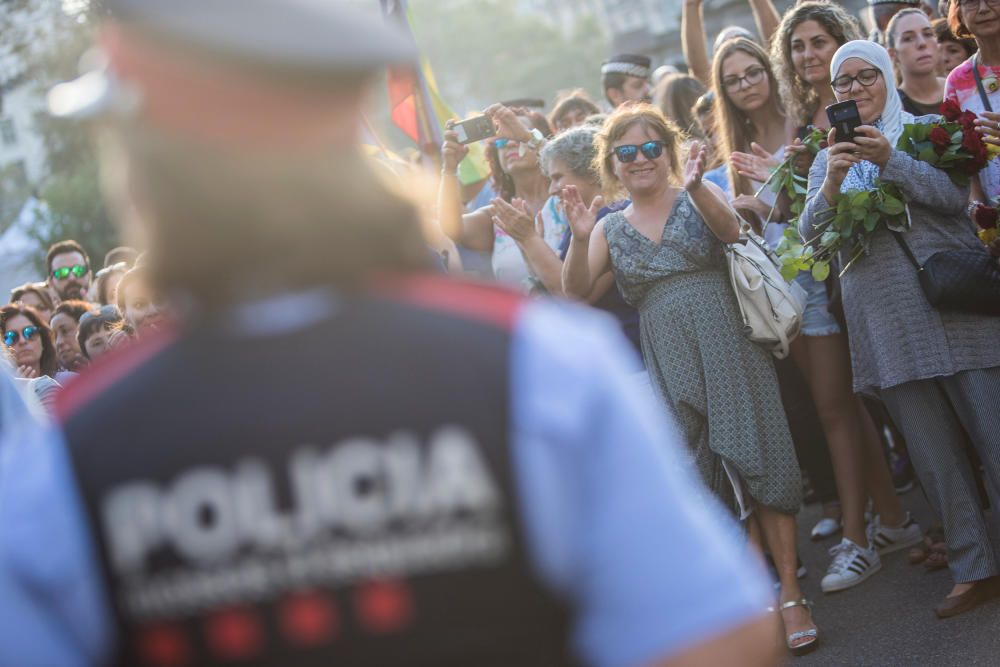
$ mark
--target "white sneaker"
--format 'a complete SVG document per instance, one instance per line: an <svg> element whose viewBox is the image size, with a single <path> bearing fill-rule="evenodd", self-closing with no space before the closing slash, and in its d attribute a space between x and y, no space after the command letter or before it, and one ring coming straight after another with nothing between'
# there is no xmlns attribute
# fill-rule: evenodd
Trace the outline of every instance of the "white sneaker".
<svg viewBox="0 0 1000 667"><path fill-rule="evenodd" d="M902 526L895 528L882 525L879 516L875 516L866 529L866 535L871 545L881 554L887 554L915 545L923 539L923 534L921 528L911 517L908 512Z"/></svg>
<svg viewBox="0 0 1000 667"><path fill-rule="evenodd" d="M861 583L881 569L881 561L877 551L873 548L865 549L844 537L841 542L830 549L829 553L835 557L821 583L822 592L828 593L845 590Z"/></svg>
<svg viewBox="0 0 1000 667"><path fill-rule="evenodd" d="M830 517L822 517L811 530L811 541L817 541L822 540L832 536L841 530L841 521Z"/></svg>

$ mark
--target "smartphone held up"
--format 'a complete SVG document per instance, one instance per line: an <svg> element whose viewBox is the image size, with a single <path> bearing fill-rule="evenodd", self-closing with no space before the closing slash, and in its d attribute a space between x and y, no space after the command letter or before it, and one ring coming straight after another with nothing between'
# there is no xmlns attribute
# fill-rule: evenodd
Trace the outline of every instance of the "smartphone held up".
<svg viewBox="0 0 1000 667"><path fill-rule="evenodd" d="M452 124L450 129L456 133L458 142L462 144L468 144L472 143L495 136L496 132L493 121L488 115L480 115Z"/></svg>
<svg viewBox="0 0 1000 667"><path fill-rule="evenodd" d="M854 142L856 135L856 129L863 124L860 115L856 102L852 99L827 106L826 111L831 127L836 130L835 138L837 142Z"/></svg>

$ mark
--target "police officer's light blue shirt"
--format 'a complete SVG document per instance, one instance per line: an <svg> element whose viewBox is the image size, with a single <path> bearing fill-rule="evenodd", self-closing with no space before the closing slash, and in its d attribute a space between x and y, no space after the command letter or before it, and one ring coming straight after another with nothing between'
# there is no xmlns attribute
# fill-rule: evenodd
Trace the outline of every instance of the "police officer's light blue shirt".
<svg viewBox="0 0 1000 667"><path fill-rule="evenodd" d="M685 467L676 437L650 396L640 394L623 369L636 365L613 320L577 307L538 302L526 305L513 335L511 369L513 459L530 554L543 581L569 598L574 609L573 643L586 662L602 667L641 665L669 656L757 617L769 601L769 586L737 532ZM26 427L8 435L0 449L0 666L89 665L102 663L114 641L114 630L69 458L57 425Z"/></svg>

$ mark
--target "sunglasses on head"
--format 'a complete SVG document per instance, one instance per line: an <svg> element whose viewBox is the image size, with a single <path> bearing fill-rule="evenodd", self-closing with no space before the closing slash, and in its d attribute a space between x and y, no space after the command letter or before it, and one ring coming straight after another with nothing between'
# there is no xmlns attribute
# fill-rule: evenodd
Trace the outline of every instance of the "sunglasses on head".
<svg viewBox="0 0 1000 667"><path fill-rule="evenodd" d="M23 328L23 329L20 333L15 330L9 330L4 333L4 342L6 346L10 347L16 344L20 339L23 334L24 341L31 341L38 332L38 326L30 325Z"/></svg>
<svg viewBox="0 0 1000 667"><path fill-rule="evenodd" d="M53 278L57 280L64 280L72 273L75 277L80 278L87 274L89 270L85 265L78 265L80 264L69 267L63 267L53 270L52 273Z"/></svg>
<svg viewBox="0 0 1000 667"><path fill-rule="evenodd" d="M109 304L96 309L85 312L81 317L78 324L82 326L91 320L99 318L105 322L110 322L122 319L116 305Z"/></svg>
<svg viewBox="0 0 1000 667"><path fill-rule="evenodd" d="M640 145L626 145L618 146L613 149L616 157L622 163L630 163L635 161L640 151L649 160L654 160L662 155L664 146L663 141L653 140Z"/></svg>

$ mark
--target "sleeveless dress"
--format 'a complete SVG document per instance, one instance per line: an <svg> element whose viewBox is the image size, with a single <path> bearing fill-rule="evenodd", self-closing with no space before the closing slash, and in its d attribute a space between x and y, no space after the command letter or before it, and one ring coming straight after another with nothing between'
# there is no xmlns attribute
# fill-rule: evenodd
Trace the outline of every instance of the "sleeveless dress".
<svg viewBox="0 0 1000 667"><path fill-rule="evenodd" d="M714 236L684 192L679 193L664 227L662 242L656 244L632 226L621 211L604 217L605 232L616 280L625 299L639 310L642 352L652 381L680 426L704 481L728 507L744 517L752 503L745 497L784 513L796 513L801 503L801 477L779 392L771 354L744 336L735 295L730 284L722 243Z"/></svg>

